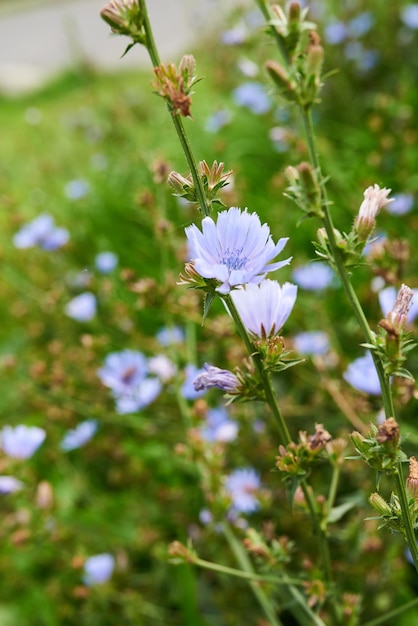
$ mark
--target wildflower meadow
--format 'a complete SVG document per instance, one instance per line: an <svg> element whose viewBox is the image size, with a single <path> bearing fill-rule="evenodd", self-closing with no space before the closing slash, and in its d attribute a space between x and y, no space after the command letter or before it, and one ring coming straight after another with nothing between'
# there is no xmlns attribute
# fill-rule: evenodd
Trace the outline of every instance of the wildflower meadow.
<svg viewBox="0 0 418 626"><path fill-rule="evenodd" d="M14 98L0 97L3 159L0 167L1 241L3 321L0 332L2 422L0 432L1 579L0 626L379 626L418 626L418 444L415 335L418 315L417 207L418 121L417 111L418 3L355 0L239 1L225 20L199 24L199 43L179 59L161 59L146 0L110 0L97 17L121 43L120 72L102 75L84 61L34 93ZM124 70L124 55L134 55L140 45L149 55L149 72Z"/></svg>

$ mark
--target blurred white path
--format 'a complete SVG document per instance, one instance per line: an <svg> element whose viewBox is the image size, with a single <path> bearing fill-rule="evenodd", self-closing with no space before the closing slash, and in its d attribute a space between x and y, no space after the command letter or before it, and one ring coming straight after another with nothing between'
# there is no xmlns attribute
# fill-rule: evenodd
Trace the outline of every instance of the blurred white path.
<svg viewBox="0 0 418 626"><path fill-rule="evenodd" d="M106 4L106 0L55 0L18 2L11 0L4 4L0 2L0 91L13 95L39 87L53 75L83 59L102 69L115 69L150 64L145 50L138 45L123 60L119 59L129 42L129 38L110 35L110 27L99 17L99 10ZM148 0L148 9L162 60L177 61L180 54L187 51L194 42L222 19L222 15L239 3L239 0Z"/></svg>

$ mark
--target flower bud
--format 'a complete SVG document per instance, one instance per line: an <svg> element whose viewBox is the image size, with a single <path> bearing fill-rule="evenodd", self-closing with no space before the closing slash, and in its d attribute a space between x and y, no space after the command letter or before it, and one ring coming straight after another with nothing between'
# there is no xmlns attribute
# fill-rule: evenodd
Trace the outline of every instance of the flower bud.
<svg viewBox="0 0 418 626"><path fill-rule="evenodd" d="M137 43L144 43L145 39L145 34L143 30L143 15L137 0L111 0L100 12L101 17L109 24L113 32L117 34L131 36Z"/></svg>
<svg viewBox="0 0 418 626"><path fill-rule="evenodd" d="M387 317L388 321L392 324L395 329L399 331L403 330L406 324L409 311L411 307L414 293L409 287L404 284L403 283L399 291L393 308Z"/></svg>
<svg viewBox="0 0 418 626"><path fill-rule="evenodd" d="M387 197L392 190L384 188L380 189L379 185L375 184L374 186L369 186L364 192L364 199L361 205L357 216L354 223L353 229L356 233L360 241L365 242L368 238L374 229L377 215L382 208L394 200Z"/></svg>
<svg viewBox="0 0 418 626"><path fill-rule="evenodd" d="M291 101L296 101L297 99L296 84L292 80L286 69L279 63L272 60L267 61L265 66L272 79L279 88L282 96Z"/></svg>
<svg viewBox="0 0 418 626"><path fill-rule="evenodd" d="M417 500L418 494L418 463L415 457L411 457L409 465L409 472L408 476L406 480L406 486L409 494Z"/></svg>
<svg viewBox="0 0 418 626"><path fill-rule="evenodd" d="M193 384L196 391L206 390L212 388L217 388L228 393L236 393L239 385L239 379L230 371L221 369L217 367L206 364L204 366L206 371L197 376Z"/></svg>
<svg viewBox="0 0 418 626"><path fill-rule="evenodd" d="M392 513L390 505L377 493L372 493L369 498L369 502L378 513L383 516L390 516Z"/></svg>

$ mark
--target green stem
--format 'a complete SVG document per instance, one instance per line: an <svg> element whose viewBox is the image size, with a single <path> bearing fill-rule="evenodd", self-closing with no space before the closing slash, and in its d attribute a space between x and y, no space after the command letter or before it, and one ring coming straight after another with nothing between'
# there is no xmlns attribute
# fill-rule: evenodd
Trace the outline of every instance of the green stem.
<svg viewBox="0 0 418 626"><path fill-rule="evenodd" d="M398 494L402 511L402 518L405 532L405 536L415 567L418 573L418 548L415 533L409 512L410 511L402 466L402 463L399 462L395 477L398 489Z"/></svg>
<svg viewBox="0 0 418 626"><path fill-rule="evenodd" d="M282 38L277 31L275 27L271 24L271 20L274 18L271 13L269 6L265 0L256 0L256 4L257 4L264 17L270 26L270 31L276 42L281 54L287 65L289 65L290 61L288 53L285 46Z"/></svg>
<svg viewBox="0 0 418 626"><path fill-rule="evenodd" d="M397 623L392 619L399 616L407 611L412 608L418 606L418 598L415 599L392 611L385 613L385 615L367 622L361 626L379 626L382 624L389 622L392 624Z"/></svg>
<svg viewBox="0 0 418 626"><path fill-rule="evenodd" d="M335 500L336 496L339 479L340 473L340 469L341 469L339 464L335 464L333 467L333 471L329 491L327 502L327 510L328 515L334 505Z"/></svg>
<svg viewBox="0 0 418 626"><path fill-rule="evenodd" d="M193 564L206 569L231 576L231 575L242 579L284 586L290 585L303 586L303 582L301 580L289 578L288 577L282 578L275 576L260 575L250 571L237 570L237 569L208 561L198 558L193 560Z"/></svg>
<svg viewBox="0 0 418 626"><path fill-rule="evenodd" d="M169 104L168 109L176 131L189 167L194 184L199 204L204 215L208 216L210 212L210 207L207 201L205 192L202 181L199 175L198 167L194 157L193 152L182 121L178 114L177 115ZM143 17L143 21L146 40L145 44L152 63L153 67L158 67L161 63L154 37L148 14L147 6L145 0L139 0L140 7Z"/></svg>

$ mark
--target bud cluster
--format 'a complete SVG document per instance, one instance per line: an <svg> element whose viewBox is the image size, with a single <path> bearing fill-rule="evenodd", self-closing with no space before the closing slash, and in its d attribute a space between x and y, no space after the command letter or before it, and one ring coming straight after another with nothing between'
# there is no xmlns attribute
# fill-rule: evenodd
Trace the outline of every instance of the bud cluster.
<svg viewBox="0 0 418 626"><path fill-rule="evenodd" d="M321 219L324 217L323 211L321 205L321 196L320 185L317 174L310 164L306 162L302 162L296 167L290 166L286 168L285 173L288 183L287 191L286 195L295 202L296 205L305 213L307 217L317 217Z"/></svg>
<svg viewBox="0 0 418 626"><path fill-rule="evenodd" d="M297 103L304 108L310 108L317 100L318 94L322 86L321 75L324 53L319 36L315 31L316 25L306 20L307 8L302 10L298 2L290 2L287 14L281 7L275 5L271 6L272 17L270 24L275 35L279 40L281 49L286 63L283 65L276 61L270 60L266 63L266 69L279 89L282 96L289 101Z"/></svg>
<svg viewBox="0 0 418 626"><path fill-rule="evenodd" d="M209 206L217 205L224 207L225 205L219 197L219 191L224 187L230 183L230 179L233 173L232 170L224 171L224 163L219 163L215 160L210 168L205 160L198 163L198 173L201 180L207 201ZM191 174L185 177L174 171L169 174L167 181L174 191L174 195L181 197L191 202L198 203L198 198L196 188L193 180Z"/></svg>
<svg viewBox="0 0 418 626"><path fill-rule="evenodd" d="M110 25L113 33L121 35L126 35L131 37L135 43L145 44L146 39L144 27L144 16L140 4L138 0L111 0L100 12L101 17Z"/></svg>
<svg viewBox="0 0 418 626"><path fill-rule="evenodd" d="M179 114L185 117L191 117L191 102L192 87L199 80L195 74L196 64L193 55L184 55L181 60L178 68L172 63L166 64L161 64L153 69L156 79L152 86L156 89L156 93L166 100L172 113L176 115Z"/></svg>
<svg viewBox="0 0 418 626"><path fill-rule="evenodd" d="M352 433L351 439L356 450L369 466L379 472L390 474L397 472L398 463L407 459L400 447L400 434L399 427L394 418L389 418L382 423L379 427L372 425L372 431L366 438L358 432Z"/></svg>

